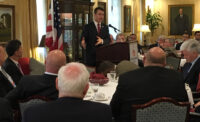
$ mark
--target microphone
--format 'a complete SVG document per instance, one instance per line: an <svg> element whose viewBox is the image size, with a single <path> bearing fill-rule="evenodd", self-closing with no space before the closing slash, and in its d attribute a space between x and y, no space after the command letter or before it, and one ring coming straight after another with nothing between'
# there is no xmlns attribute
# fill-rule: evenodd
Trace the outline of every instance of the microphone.
<svg viewBox="0 0 200 122"><path fill-rule="evenodd" d="M120 32L120 30L110 24L108 26L114 29L115 32L118 31Z"/></svg>

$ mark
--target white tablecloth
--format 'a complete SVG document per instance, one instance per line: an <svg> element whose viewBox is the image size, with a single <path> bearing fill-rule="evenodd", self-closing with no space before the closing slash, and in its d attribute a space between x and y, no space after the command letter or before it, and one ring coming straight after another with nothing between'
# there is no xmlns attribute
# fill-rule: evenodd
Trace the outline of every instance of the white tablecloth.
<svg viewBox="0 0 200 122"><path fill-rule="evenodd" d="M92 99L92 98L94 94L91 88L90 87L87 94L84 99L85 100L90 100L96 102L105 103L106 104L110 104L110 102L114 93L116 89L117 83L115 82L111 82L109 81L108 83L101 86L99 86L98 93L104 93L106 98L106 100L104 101L96 101Z"/></svg>

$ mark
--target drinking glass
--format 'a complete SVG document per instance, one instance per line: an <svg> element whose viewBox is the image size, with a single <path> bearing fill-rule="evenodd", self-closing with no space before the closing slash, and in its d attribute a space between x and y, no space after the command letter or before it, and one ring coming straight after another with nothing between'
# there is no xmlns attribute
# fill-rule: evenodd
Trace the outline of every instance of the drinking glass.
<svg viewBox="0 0 200 122"><path fill-rule="evenodd" d="M95 98L97 91L98 93L99 83L91 83L90 85L94 93L93 99L94 98Z"/></svg>
<svg viewBox="0 0 200 122"><path fill-rule="evenodd" d="M109 79L110 80L112 80L110 81L115 82L116 74L116 72L114 71L110 71L110 73L108 73L109 77L108 75Z"/></svg>

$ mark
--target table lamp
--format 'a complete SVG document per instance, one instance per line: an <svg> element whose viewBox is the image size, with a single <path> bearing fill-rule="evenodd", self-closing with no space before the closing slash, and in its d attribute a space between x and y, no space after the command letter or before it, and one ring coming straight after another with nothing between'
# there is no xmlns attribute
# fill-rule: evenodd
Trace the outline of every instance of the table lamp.
<svg viewBox="0 0 200 122"><path fill-rule="evenodd" d="M151 32L148 25L141 25L140 31L143 32L144 32L144 46L146 46L146 34L147 32Z"/></svg>
<svg viewBox="0 0 200 122"><path fill-rule="evenodd" d="M194 24L193 30L191 31L200 31L200 24Z"/></svg>

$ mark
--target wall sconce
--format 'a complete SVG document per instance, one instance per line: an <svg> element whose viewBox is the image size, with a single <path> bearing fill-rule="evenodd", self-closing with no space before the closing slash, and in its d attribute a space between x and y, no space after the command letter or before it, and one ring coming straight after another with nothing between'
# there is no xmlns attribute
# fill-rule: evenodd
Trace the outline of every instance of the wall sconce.
<svg viewBox="0 0 200 122"><path fill-rule="evenodd" d="M200 31L200 24L194 24L193 30L191 31Z"/></svg>
<svg viewBox="0 0 200 122"><path fill-rule="evenodd" d="M148 25L141 25L140 30L142 32L144 32L144 46L146 46L146 42L147 42L146 38L146 34L147 32L151 32Z"/></svg>

